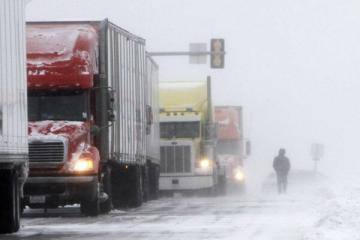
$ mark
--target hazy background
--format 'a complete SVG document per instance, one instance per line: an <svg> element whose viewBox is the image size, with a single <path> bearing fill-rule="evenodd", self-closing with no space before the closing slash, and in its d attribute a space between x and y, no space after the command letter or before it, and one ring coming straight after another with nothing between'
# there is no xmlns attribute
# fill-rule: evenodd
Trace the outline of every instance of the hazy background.
<svg viewBox="0 0 360 240"><path fill-rule="evenodd" d="M220 37L226 39L226 68L222 70L211 70L208 65L188 65L188 57L166 58L162 57L156 59L160 66L160 80L203 80L210 74L213 78L215 104L240 105L245 107L246 135L252 140L253 154L247 165L266 173L271 171L271 162L279 147L285 147L295 168L311 169L310 144L316 141L325 144L325 156L320 166L323 170L334 169L340 171L350 167L358 166L358 147L360 127L360 67L360 5L359 1L329 0L270 0L151 0L32 0L27 9L28 20L86 19L101 19L107 17L116 24L146 39L148 51L187 50L189 42L209 42L209 38Z"/></svg>

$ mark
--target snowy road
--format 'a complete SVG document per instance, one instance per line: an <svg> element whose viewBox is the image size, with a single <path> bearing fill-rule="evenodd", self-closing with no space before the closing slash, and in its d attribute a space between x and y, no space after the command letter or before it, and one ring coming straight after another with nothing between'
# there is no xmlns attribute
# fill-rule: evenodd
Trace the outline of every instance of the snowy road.
<svg viewBox="0 0 360 240"><path fill-rule="evenodd" d="M142 208L124 211L114 211L110 214L96 218L81 217L76 208L50 212L46 216L42 213L27 211L22 221L22 228L19 233L0 238L10 240L21 239L35 240L50 239L82 239L86 240L99 239L103 240L120 239L170 239L174 240L217 239L246 239L281 240L314 239L309 236L321 222L323 217L319 208L322 204L331 194L327 189L310 187L305 181L305 184L300 184L287 195L279 196L275 194L269 188L260 196L243 196L235 195L214 198L206 197L185 197L165 198L147 203ZM301 193L300 197L293 192Z"/></svg>

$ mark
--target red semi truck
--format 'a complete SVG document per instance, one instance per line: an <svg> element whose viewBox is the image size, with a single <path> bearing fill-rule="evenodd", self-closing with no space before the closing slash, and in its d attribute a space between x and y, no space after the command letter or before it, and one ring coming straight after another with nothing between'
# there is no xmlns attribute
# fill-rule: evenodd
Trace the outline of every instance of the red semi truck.
<svg viewBox="0 0 360 240"><path fill-rule="evenodd" d="M238 186L244 186L245 176L243 169L243 166L245 155L243 124L242 107L238 106L215 106L215 120L218 127L218 131L217 135L218 139L216 151L217 153L217 158L219 162L220 166L222 166L226 173L227 184Z"/></svg>
<svg viewBox="0 0 360 240"><path fill-rule="evenodd" d="M145 51L145 41L108 21L109 20L82 22L49 22L27 23L27 56L29 123L29 157L30 169L29 178L25 185L25 193L24 204L34 208L39 207L43 208L80 203L82 214L95 216L103 212L108 212L111 208L124 206L135 207L140 206L144 200L156 197L158 191L159 167L159 152L157 76L158 67L153 60L148 57Z"/></svg>

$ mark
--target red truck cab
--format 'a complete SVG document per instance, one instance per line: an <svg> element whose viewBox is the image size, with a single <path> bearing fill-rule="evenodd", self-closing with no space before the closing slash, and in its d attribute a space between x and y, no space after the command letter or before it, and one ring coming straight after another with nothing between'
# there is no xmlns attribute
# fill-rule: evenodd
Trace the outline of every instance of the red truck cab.
<svg viewBox="0 0 360 240"><path fill-rule="evenodd" d="M99 178L100 160L99 151L95 145L92 133L96 119L91 107L94 102L92 93L98 72L97 56L98 52L98 38L96 29L90 25L82 24L63 25L39 24L34 23L27 26L27 59L29 118L29 145L30 175L25 187L25 204L31 207L50 207L74 203L81 203L82 211L86 214L92 215L97 213L96 207L99 203Z"/></svg>
<svg viewBox="0 0 360 240"><path fill-rule="evenodd" d="M217 124L218 128L217 136L218 140L216 149L218 162L225 170L226 174L227 184L231 186L239 186L243 187L245 180L245 175L243 169L243 165L245 156L244 147L243 118L242 120L242 107L238 106L215 106L215 120Z"/></svg>
<svg viewBox="0 0 360 240"><path fill-rule="evenodd" d="M54 207L80 202L82 212L87 215L95 215L108 212L114 207L139 207L144 201L157 197L158 187L160 154L158 120L158 66L146 53L145 40L106 20L99 21L29 23L27 27L27 63L29 107L29 146L30 176L25 186L25 204L31 207Z"/></svg>

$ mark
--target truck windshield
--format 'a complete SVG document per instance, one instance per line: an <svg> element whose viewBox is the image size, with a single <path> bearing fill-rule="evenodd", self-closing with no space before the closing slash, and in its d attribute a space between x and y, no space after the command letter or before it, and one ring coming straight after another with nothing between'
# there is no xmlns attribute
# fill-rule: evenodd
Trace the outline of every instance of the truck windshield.
<svg viewBox="0 0 360 240"><path fill-rule="evenodd" d="M87 119L87 94L83 91L54 91L49 92L37 91L30 91L28 97L29 119L31 121L55 120L58 121L83 121Z"/></svg>
<svg viewBox="0 0 360 240"><path fill-rule="evenodd" d="M195 138L199 137L200 133L200 124L197 120L193 122L164 122L160 124L161 136L161 138Z"/></svg>

